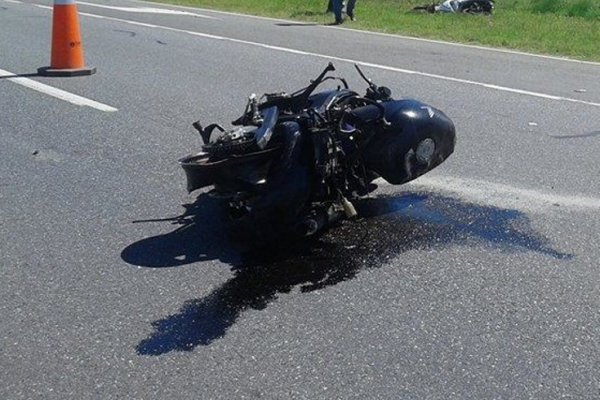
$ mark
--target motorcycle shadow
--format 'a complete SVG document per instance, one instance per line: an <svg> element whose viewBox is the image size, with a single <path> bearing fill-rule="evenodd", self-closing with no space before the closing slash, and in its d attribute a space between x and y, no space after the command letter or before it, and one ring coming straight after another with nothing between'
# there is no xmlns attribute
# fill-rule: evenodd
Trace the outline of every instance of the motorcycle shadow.
<svg viewBox="0 0 600 400"><path fill-rule="evenodd" d="M168 222L179 227L175 230L166 234L145 238L126 247L121 253L121 258L130 265L154 268L176 267L193 263L218 259L226 263L239 263L239 255L235 248L229 244L224 228L219 219L220 208L217 200L203 193L194 203L182 205L185 209L184 214L174 217L158 219L137 220L133 223Z"/></svg>
<svg viewBox="0 0 600 400"><path fill-rule="evenodd" d="M341 224L315 240L281 248L273 248L267 253L241 254L238 261L232 263L234 276L207 296L185 302L178 313L153 322L154 332L138 344L136 349L139 355L159 355L173 351L190 351L199 345L207 345L224 336L244 310L251 309L262 310L280 294L289 292L297 286L302 293L321 289L353 278L363 269L377 267L409 250L436 248L452 245L489 245L501 251L534 251L556 259L571 259L572 255L553 249L548 239L535 232L527 216L519 211L479 205L432 193L405 193L397 196L366 199L356 204L361 220ZM198 246L208 245L192 235L203 234L202 229L213 229L213 225L200 223L203 217L196 215L196 222L205 228L194 228L186 233L173 232L167 242L172 245L179 240L190 240ZM188 262L198 260L197 254L209 253L180 242L179 249L189 249Z"/></svg>

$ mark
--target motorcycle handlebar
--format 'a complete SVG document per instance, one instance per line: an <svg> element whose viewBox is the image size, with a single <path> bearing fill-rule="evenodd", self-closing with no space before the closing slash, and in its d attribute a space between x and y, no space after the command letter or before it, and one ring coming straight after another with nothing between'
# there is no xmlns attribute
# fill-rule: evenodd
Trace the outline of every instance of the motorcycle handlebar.
<svg viewBox="0 0 600 400"><path fill-rule="evenodd" d="M309 97L314 91L324 80L327 73L335 70L334 66L330 61L327 66L315 80L311 81L310 85L298 92L291 95L284 95L275 97L260 104L258 109L262 110L273 106L277 106L282 109L291 109L292 111L303 107L307 102Z"/></svg>

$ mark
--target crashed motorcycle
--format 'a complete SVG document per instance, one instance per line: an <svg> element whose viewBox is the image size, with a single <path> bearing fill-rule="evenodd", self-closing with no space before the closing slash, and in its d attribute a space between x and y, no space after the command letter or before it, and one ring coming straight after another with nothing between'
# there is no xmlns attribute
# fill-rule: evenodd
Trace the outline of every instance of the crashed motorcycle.
<svg viewBox="0 0 600 400"><path fill-rule="evenodd" d="M439 4L429 4L422 6L418 6L413 8L414 11L426 11L430 13L454 13L477 14L484 14L491 15L495 7L493 0L446 0Z"/></svg>
<svg viewBox="0 0 600 400"><path fill-rule="evenodd" d="M286 237L310 237L324 231L337 221L358 216L353 203L376 189L375 179L381 178L394 185L406 183L435 168L453 152L455 145L455 128L452 121L441 111L432 106L414 99L394 99L389 88L375 84L355 65L359 74L367 83L366 95L361 95L350 89L345 79L330 75L335 69L331 63L308 86L292 93L268 93L259 98L254 94L250 96L242 116L232 122L232 130L213 123L205 127L198 122L193 123L203 139L202 151L182 158L179 162L186 174L188 191L212 187L209 195L218 198L224 209L225 221L232 238L264 243ZM334 81L338 88L316 91L326 81Z"/></svg>

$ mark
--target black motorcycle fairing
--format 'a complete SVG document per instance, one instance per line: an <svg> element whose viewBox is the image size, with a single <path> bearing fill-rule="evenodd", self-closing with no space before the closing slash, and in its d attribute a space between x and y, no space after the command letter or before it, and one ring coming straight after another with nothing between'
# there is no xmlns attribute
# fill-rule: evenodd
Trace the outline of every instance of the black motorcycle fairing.
<svg viewBox="0 0 600 400"><path fill-rule="evenodd" d="M265 194L253 205L257 209L263 209L268 212L280 208L280 217L287 221L287 214L296 216L307 202L310 193L309 168L309 156L307 152L307 148L304 144L306 139L302 133L299 124L295 122L284 122L277 125L277 137L281 151L270 167Z"/></svg>
<svg viewBox="0 0 600 400"><path fill-rule="evenodd" d="M280 151L280 147L274 146L262 151L258 151L241 155L233 155L228 158L216 161L212 161L207 153L202 153L186 156L178 161L185 173L187 182L187 189L190 193L195 190L205 187L213 185L219 186L221 191L229 191L233 192L236 190L235 183L242 181L252 185L258 185L266 176L275 154Z"/></svg>
<svg viewBox="0 0 600 400"><path fill-rule="evenodd" d="M406 99L384 102L385 117L389 124L377 126L374 134L370 137L362 150L362 158L367 169L374 171L391 184L401 184L412 180L434 168L441 163L454 151L455 139L455 128L451 120L441 111L417 100Z"/></svg>
<svg viewBox="0 0 600 400"><path fill-rule="evenodd" d="M272 160L272 153L279 150L278 145L267 147L274 133L279 113L277 106L272 106L262 111L263 121L260 127L244 126L228 132L244 131L239 138L227 141L222 141L223 150L216 152L218 146L221 142L220 139L204 145L203 148L212 148L212 153L204 152L182 158L179 162L186 174L188 191L191 192L200 188L212 185L218 186L221 191L236 191L235 182L239 182L243 185L258 185L260 181L264 180ZM252 134L251 142L244 136ZM233 150L239 147L240 155ZM223 155L227 150L231 154Z"/></svg>
<svg viewBox="0 0 600 400"><path fill-rule="evenodd" d="M377 123L381 122L382 113L381 108L373 104L369 104L364 106L355 108L348 111L343 114L340 125L342 126L347 125L359 128L369 124Z"/></svg>
<svg viewBox="0 0 600 400"><path fill-rule="evenodd" d="M280 151L271 164L266 179L266 186L260 195L250 199L245 203L246 213L237 215L229 221L229 229L235 241L245 241L249 240L262 242L276 239L281 234L289 233L307 207L311 193L310 170L310 156L307 152L306 140L298 123L289 121L277 124L275 138L279 146ZM252 238L245 236L250 234Z"/></svg>

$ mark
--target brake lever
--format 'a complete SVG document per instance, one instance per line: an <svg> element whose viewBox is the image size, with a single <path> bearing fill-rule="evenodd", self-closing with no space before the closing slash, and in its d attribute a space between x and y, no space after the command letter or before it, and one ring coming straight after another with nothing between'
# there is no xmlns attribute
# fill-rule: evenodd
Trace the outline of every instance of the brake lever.
<svg viewBox="0 0 600 400"><path fill-rule="evenodd" d="M358 64L354 64L355 67L362 79L366 81L369 86L369 87L367 91L368 93L370 89L373 92L377 92L378 88L378 86L373 83L371 79L366 77L365 75L359 67Z"/></svg>

